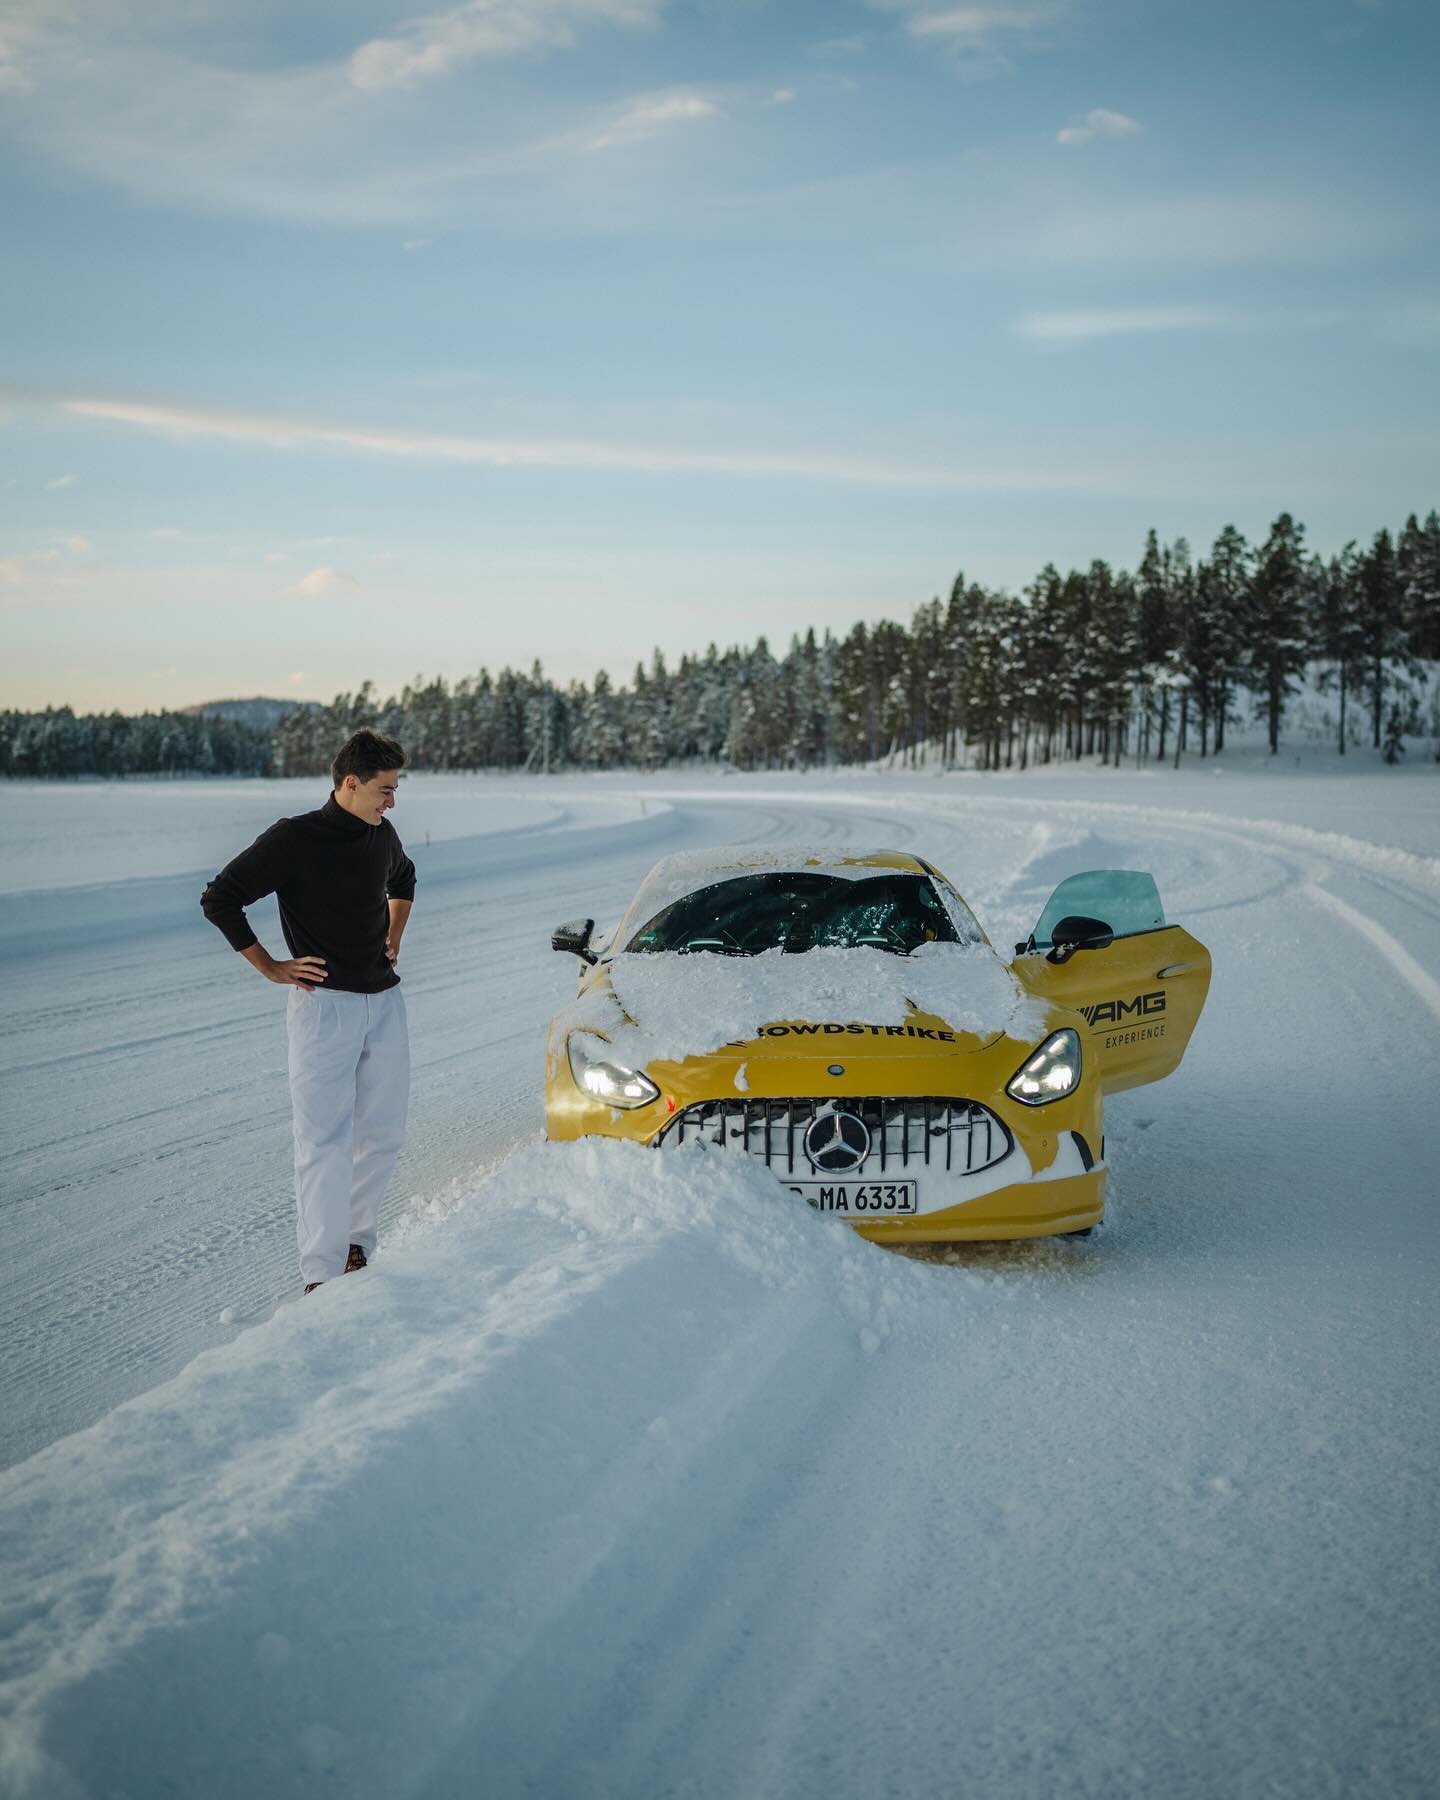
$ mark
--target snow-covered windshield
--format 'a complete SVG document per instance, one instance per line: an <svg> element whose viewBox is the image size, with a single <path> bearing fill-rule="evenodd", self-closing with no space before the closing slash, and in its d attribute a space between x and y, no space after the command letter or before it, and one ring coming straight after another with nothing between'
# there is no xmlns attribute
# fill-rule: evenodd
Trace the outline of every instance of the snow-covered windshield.
<svg viewBox="0 0 1440 1800"><path fill-rule="evenodd" d="M706 952L750 956L777 949L795 954L817 948L876 948L904 956L925 943L961 941L954 922L931 882L922 876L889 872L858 880L814 872L764 872L734 877L708 885L667 905L636 932L624 947L629 952Z"/></svg>

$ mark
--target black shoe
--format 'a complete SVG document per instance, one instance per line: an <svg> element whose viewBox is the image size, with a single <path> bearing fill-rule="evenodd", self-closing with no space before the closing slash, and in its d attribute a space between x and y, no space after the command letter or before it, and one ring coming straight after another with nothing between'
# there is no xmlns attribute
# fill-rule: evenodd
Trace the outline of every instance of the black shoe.
<svg viewBox="0 0 1440 1800"><path fill-rule="evenodd" d="M350 1273L365 1269L368 1265L364 1249L356 1244L351 1243L344 1273Z"/></svg>

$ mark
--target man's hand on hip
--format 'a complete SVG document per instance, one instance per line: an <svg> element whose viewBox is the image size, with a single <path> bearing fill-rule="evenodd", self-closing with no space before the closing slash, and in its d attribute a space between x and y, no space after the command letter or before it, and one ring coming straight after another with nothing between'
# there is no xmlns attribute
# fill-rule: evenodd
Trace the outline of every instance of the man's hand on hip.
<svg viewBox="0 0 1440 1800"><path fill-rule="evenodd" d="M295 985L310 991L317 985L324 982L327 974L324 959L308 956L277 962L273 961L268 969L263 971L269 980L286 985Z"/></svg>
<svg viewBox="0 0 1440 1800"><path fill-rule="evenodd" d="M257 943L246 948L241 954L267 979L282 985L294 985L310 991L325 981L327 974L325 959L313 955L278 961L270 957L261 945Z"/></svg>

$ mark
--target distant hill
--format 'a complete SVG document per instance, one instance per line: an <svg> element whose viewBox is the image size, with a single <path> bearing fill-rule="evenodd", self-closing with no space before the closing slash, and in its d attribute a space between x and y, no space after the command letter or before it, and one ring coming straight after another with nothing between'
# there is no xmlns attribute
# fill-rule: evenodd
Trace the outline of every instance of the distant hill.
<svg viewBox="0 0 1440 1800"><path fill-rule="evenodd" d="M219 718L272 732L281 718L298 710L316 710L323 704L314 700L284 699L258 696L244 699L237 698L214 700L177 709L186 714L200 717Z"/></svg>

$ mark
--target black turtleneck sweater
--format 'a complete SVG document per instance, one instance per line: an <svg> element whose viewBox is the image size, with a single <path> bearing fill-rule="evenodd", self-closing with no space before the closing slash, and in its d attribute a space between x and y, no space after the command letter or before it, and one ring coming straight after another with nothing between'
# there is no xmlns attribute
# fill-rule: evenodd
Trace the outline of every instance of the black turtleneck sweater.
<svg viewBox="0 0 1440 1800"><path fill-rule="evenodd" d="M205 914L238 953L258 941L242 909L274 891L278 897L281 926L292 956L324 957L327 968L326 989L372 994L396 985L399 978L385 952L388 923L387 898L412 900L415 889L415 869L387 818L374 827L343 809L332 795L319 810L277 821L213 879L200 899Z"/></svg>

